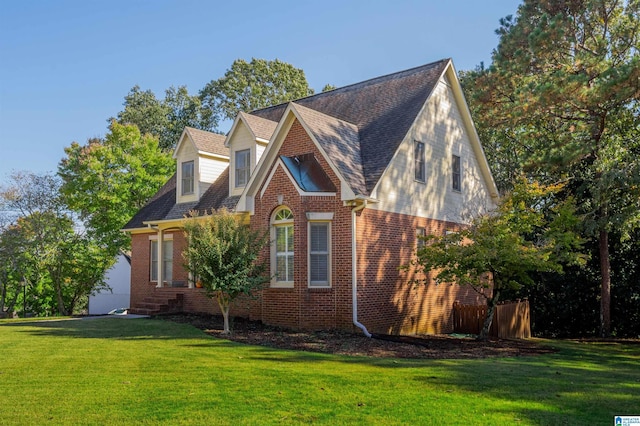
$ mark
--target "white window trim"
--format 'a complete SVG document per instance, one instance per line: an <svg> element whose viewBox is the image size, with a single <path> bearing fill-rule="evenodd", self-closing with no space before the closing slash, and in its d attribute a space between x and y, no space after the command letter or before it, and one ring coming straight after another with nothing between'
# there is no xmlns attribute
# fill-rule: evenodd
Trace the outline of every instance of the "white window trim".
<svg viewBox="0 0 640 426"><path fill-rule="evenodd" d="M157 276L157 268L153 267L154 263L152 259L152 247L151 243L155 242L157 246L158 239L157 235L149 236L149 268L149 282L157 283L159 279L152 279L155 268L155 273ZM171 234L166 237L162 239L163 244L169 242L173 242L173 237ZM160 263L164 272L164 264L167 259L162 259L161 261L157 259L157 263ZM173 275L169 281L163 276L163 283L173 282ZM173 274L173 258L172 260L172 276ZM164 250L162 250L163 256L164 254ZM172 255L173 253L173 246L172 248Z"/></svg>
<svg viewBox="0 0 640 426"><path fill-rule="evenodd" d="M251 172L252 154L251 148L246 149L241 149L234 152L234 164L233 162L234 170L234 177L233 175L234 183L234 188L244 188L249 182L251 176ZM247 153L248 158L248 162L246 180L244 184L239 184L237 179L238 175L238 153Z"/></svg>
<svg viewBox="0 0 640 426"><path fill-rule="evenodd" d="M307 287L316 289L321 288L332 288L332 225L333 213L307 213L308 222L307 223ZM312 285L311 278L311 225L315 223L327 223L327 257L328 255L327 264L328 269L327 274L327 284L318 284Z"/></svg>
<svg viewBox="0 0 640 426"><path fill-rule="evenodd" d="M280 220L275 220L276 215L283 210L287 210L291 211L288 207L284 206L273 212L271 221L270 222L270 235L272 243L270 250L270 253L272 277L270 287L273 288L294 288L294 281L277 281L277 267L276 228L279 226L290 226L295 229L294 219ZM294 275L295 273L295 242L294 244L293 256L294 258ZM294 233L294 239L295 237L295 231Z"/></svg>
<svg viewBox="0 0 640 426"><path fill-rule="evenodd" d="M181 195L185 196L188 195L193 195L195 192L195 162L194 160L190 160L181 163ZM184 166L187 164L191 164L192 168L191 185L191 191L189 192L185 192L185 185Z"/></svg>

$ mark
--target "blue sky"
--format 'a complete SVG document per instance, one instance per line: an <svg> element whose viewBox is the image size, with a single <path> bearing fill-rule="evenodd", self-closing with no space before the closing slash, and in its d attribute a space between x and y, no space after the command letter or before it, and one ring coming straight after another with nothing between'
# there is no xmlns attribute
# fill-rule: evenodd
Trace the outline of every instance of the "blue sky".
<svg viewBox="0 0 640 426"><path fill-rule="evenodd" d="M191 94L196 94L209 80L220 78L236 58L280 59L304 70L311 87L318 91L328 82L338 87L450 57L458 70L472 69L483 61L488 64L499 39L495 34L500 18L516 12L519 0L395 0L251 1L177 0L120 0L112 1L80 0L4 0L0 10L0 183L13 170L27 170L39 173L55 171L66 147L74 141L85 143L88 138L104 136L108 120L121 110L124 97L134 85L153 90L160 99L169 86L186 85Z"/></svg>

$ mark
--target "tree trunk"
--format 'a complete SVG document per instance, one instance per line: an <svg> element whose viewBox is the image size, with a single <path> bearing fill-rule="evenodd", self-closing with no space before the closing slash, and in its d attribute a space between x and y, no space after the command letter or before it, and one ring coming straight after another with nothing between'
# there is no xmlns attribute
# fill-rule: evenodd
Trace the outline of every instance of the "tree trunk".
<svg viewBox="0 0 640 426"><path fill-rule="evenodd" d="M495 311L499 298L500 294L500 290L496 290L492 298L488 299L488 309L486 318L484 322L483 327L479 336L478 335L478 340L487 340L489 336L489 332L491 327Z"/></svg>
<svg viewBox="0 0 640 426"><path fill-rule="evenodd" d="M610 314L611 310L611 287L610 264L608 237L608 232L605 230L601 230L599 236L599 248L601 277L601 296L600 319L600 333L601 337L609 337L611 330L611 318Z"/></svg>
<svg viewBox="0 0 640 426"><path fill-rule="evenodd" d="M230 334L229 319L229 307L230 305L229 298L218 292L217 299L218 303L223 316L224 327L223 328L223 334Z"/></svg>

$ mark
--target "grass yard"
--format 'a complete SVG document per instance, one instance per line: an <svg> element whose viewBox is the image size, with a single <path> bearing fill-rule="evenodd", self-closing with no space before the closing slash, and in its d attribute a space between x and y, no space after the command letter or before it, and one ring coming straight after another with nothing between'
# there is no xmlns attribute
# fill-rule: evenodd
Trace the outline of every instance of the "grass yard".
<svg viewBox="0 0 640 426"><path fill-rule="evenodd" d="M489 425L508 424L613 424L613 415L640 415L640 344L545 342L561 349L556 353L533 357L466 360L403 360L348 357L248 346L210 337L190 325L147 319L100 318L89 320L68 320L20 323L0 321L0 425L75 424L185 424L437 424Z"/></svg>

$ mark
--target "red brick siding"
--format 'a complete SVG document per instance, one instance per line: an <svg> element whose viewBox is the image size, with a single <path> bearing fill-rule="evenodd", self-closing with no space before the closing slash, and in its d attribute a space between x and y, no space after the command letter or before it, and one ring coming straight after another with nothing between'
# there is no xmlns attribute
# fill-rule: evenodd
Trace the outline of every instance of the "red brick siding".
<svg viewBox="0 0 640 426"><path fill-rule="evenodd" d="M262 313L261 318L265 323L305 329L351 328L351 241L350 208L343 206L339 192L336 197L326 196L301 196L285 172L280 167L274 174L262 197L259 196L261 188L255 200L255 213L251 219L252 226L257 229L269 229L272 214L278 206L277 195L283 195L283 204L291 210L294 216L294 288L289 289L275 288L267 288L262 293ZM331 222L331 288L309 288L307 264L308 260L307 244L308 222L306 215L309 212L333 212L334 216ZM287 135L278 154L288 156L304 154L313 152L316 158L335 186L340 189L340 182L298 121L295 121ZM263 258L269 261L271 247L263 251Z"/></svg>
<svg viewBox="0 0 640 426"><path fill-rule="evenodd" d="M150 243L149 236L153 234L134 234L132 237L131 276L131 290L130 305L134 306L145 298L152 295L156 284L150 282Z"/></svg>
<svg viewBox="0 0 640 426"><path fill-rule="evenodd" d="M416 243L415 231L417 227L425 227L426 233L442 234L448 229L455 229L456 224L398 214L364 209L357 222L359 263L358 268L358 319L372 332L395 334L436 333L453 332L452 317L453 303L457 300L465 304L480 304L484 302L476 292L469 288L446 284L437 285L431 280L428 285L414 285L409 282L415 274L400 271L398 267L409 262L415 251Z"/></svg>

